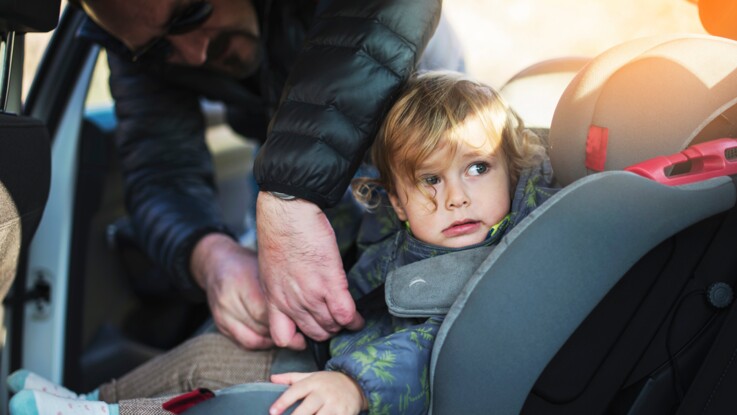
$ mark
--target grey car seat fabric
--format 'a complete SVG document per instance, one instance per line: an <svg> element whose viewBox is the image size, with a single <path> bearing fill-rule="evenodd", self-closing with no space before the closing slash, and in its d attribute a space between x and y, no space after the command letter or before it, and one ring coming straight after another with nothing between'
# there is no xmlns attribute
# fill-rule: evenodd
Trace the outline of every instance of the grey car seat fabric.
<svg viewBox="0 0 737 415"><path fill-rule="evenodd" d="M287 388L286 386L266 383L253 383L251 384L238 385L224 389L218 392L216 398L207 400L192 407L184 412L188 415L202 415L223 414L256 415L268 414L271 405ZM301 401L284 411L285 415L291 414Z"/></svg>
<svg viewBox="0 0 737 415"><path fill-rule="evenodd" d="M735 188L731 180L725 177L679 188L666 187L630 173L608 172L577 181L549 200L511 232L475 272L448 314L436 340L432 366L433 414L482 413L489 408L500 414L519 414L536 380L561 346L628 269L645 253L669 236L700 220L732 207L735 201Z"/></svg>
<svg viewBox="0 0 737 415"><path fill-rule="evenodd" d="M475 288L475 279L488 272L491 264L505 253L499 252L508 249L515 238L523 238L525 243L515 242L516 246L540 248L541 252L527 252L526 248L521 248L521 268L504 271L521 274L529 272L529 258L536 258L535 267L556 256L557 267L543 273L546 279L569 278L581 278L572 274L580 267L588 267L606 292L633 263L658 243L691 224L732 207L735 201L735 189L731 180L725 177L705 182L673 188L660 185L631 173L609 172L575 182L549 200L530 216L535 220L524 220L512 234L521 236L509 236L497 247L483 247L432 258L399 268L389 273L385 289L386 301L391 313L401 317L427 317L448 314L457 299L463 308L462 300ZM527 229L536 227L535 221L542 221L552 224L553 229L545 228L544 233ZM588 254L573 261L565 255L584 251ZM604 244L598 252L594 246L597 241ZM551 239L549 235L553 235L555 249L551 250ZM562 244L571 244L570 253ZM447 320L452 322L452 312Z"/></svg>
<svg viewBox="0 0 737 415"><path fill-rule="evenodd" d="M418 317L441 316L446 315L470 277L478 268L481 263L488 257L494 247L481 247L473 249L455 252L446 254L441 257L434 257L401 267L390 272L385 282L385 297L387 305L391 313L400 317Z"/></svg>

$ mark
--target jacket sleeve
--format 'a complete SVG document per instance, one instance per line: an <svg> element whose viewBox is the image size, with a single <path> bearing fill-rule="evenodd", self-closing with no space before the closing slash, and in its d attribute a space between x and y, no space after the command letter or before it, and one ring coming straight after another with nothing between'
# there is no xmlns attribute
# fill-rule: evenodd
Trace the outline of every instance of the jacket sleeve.
<svg viewBox="0 0 737 415"><path fill-rule="evenodd" d="M216 197L213 163L204 139L205 123L197 96L190 91L168 85L139 67L109 54L111 92L115 99L119 125L116 135L116 146L122 166L127 208L141 246L165 271L172 285L193 298L203 299L203 293L192 278L189 269L189 259L194 245L202 236L213 231L226 232L217 203L213 203Z"/></svg>
<svg viewBox="0 0 737 415"><path fill-rule="evenodd" d="M429 368L432 346L442 321L442 318L432 318L421 324L408 326L386 336L373 338L372 327L362 331L359 338L347 342L359 346L344 354L338 354L327 363L326 370L339 371L348 375L358 383L369 403L369 414L425 414L429 411L430 395ZM333 349L350 348L344 344L336 343Z"/></svg>
<svg viewBox="0 0 737 415"><path fill-rule="evenodd" d="M266 143L260 150L255 163L254 172L261 190L282 192L308 200L323 208L333 206L339 201L375 134L398 89L410 75L436 27L441 11L441 0L323 0L318 6L317 16L286 83L279 107L272 119Z"/></svg>

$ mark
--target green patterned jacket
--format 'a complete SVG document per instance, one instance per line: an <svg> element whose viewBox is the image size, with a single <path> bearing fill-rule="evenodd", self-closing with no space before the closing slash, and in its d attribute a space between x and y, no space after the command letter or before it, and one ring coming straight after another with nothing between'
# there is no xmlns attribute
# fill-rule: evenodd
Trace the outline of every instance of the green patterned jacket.
<svg viewBox="0 0 737 415"><path fill-rule="evenodd" d="M359 332L344 332L333 338L330 344L330 359L326 366L327 370L341 371L358 382L369 402L369 413L373 415L388 414L426 414L430 404L429 365L433 342L443 319L439 317L421 319L396 317L389 314L383 300L383 296L379 296L379 304L366 310L361 310L367 325ZM423 259L459 250L429 245L417 240L399 222L388 204L384 203L381 207L364 218L358 244L365 249L355 266L349 272L348 278L353 297L359 299L377 289L382 290L387 275L392 269ZM490 235L485 241L477 245L460 249L494 245L513 227L533 210L557 191L553 184L552 168L547 160L537 168L524 172L515 190L510 215Z"/></svg>

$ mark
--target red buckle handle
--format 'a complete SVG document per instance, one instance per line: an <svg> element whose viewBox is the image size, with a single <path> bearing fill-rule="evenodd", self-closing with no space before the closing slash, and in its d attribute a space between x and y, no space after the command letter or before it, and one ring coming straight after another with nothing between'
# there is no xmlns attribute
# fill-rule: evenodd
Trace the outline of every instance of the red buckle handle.
<svg viewBox="0 0 737 415"><path fill-rule="evenodd" d="M205 388L201 388L176 396L162 404L162 408L167 411L174 414L180 414L195 405L215 397L213 392Z"/></svg>
<svg viewBox="0 0 737 415"><path fill-rule="evenodd" d="M723 138L694 145L674 155L656 157L626 168L625 171L632 172L666 185L674 186L697 182L716 177L733 175L737 174L737 139ZM671 173L670 170L677 165L683 165L690 162L690 169L686 172Z"/></svg>

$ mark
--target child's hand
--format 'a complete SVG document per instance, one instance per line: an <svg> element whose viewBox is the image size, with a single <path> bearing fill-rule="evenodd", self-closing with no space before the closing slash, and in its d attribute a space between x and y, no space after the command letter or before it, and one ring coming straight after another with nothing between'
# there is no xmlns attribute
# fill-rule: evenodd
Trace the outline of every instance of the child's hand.
<svg viewBox="0 0 737 415"><path fill-rule="evenodd" d="M272 404L269 415L279 415L297 401L303 399L302 403L294 410L293 415L306 415L317 414L321 415L336 414L357 414L368 407L362 391L353 379L340 372L321 371L309 373L288 373L271 376L271 381L280 384L292 385Z"/></svg>

